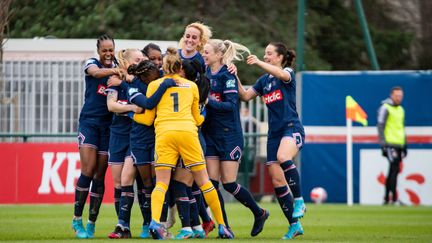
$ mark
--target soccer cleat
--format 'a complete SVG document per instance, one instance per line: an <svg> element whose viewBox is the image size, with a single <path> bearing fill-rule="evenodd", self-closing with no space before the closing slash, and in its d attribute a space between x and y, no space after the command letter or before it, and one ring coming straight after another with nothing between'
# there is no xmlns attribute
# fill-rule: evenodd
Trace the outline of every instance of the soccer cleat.
<svg viewBox="0 0 432 243"><path fill-rule="evenodd" d="M206 238L206 234L204 230L199 230L193 229L194 238L197 238L202 239Z"/></svg>
<svg viewBox="0 0 432 243"><path fill-rule="evenodd" d="M263 209L263 213L260 217L256 218L255 219L252 230L251 231L251 236L257 236L263 229L265 222L268 218L269 217L269 213L267 210Z"/></svg>
<svg viewBox="0 0 432 243"><path fill-rule="evenodd" d="M203 222L202 225L203 230L204 228L205 236L208 237L208 235L214 228L215 230L215 225L213 221L212 220L208 222Z"/></svg>
<svg viewBox="0 0 432 243"><path fill-rule="evenodd" d="M230 229L223 225L219 224L218 229L218 237L222 239L234 239L234 235L232 231Z"/></svg>
<svg viewBox="0 0 432 243"><path fill-rule="evenodd" d="M143 225L142 228L142 230L140 234L140 238L147 239L145 238L150 238L149 227L148 225Z"/></svg>
<svg viewBox="0 0 432 243"><path fill-rule="evenodd" d="M291 224L288 231L282 238L283 239L292 239L297 236L299 235L303 235L304 233L304 231L301 225L300 221L297 222L292 224Z"/></svg>
<svg viewBox="0 0 432 243"><path fill-rule="evenodd" d="M178 232L180 233L176 235L174 239L185 239L194 238L194 233L192 231L184 230L183 229Z"/></svg>
<svg viewBox="0 0 432 243"><path fill-rule="evenodd" d="M132 237L131 234L130 230L126 228L124 228L120 225L117 225L114 231L107 236L111 239L119 239L130 238Z"/></svg>
<svg viewBox="0 0 432 243"><path fill-rule="evenodd" d="M87 238L94 238L95 228L95 223L92 223L88 221L86 226Z"/></svg>
<svg viewBox="0 0 432 243"><path fill-rule="evenodd" d="M293 218L301 218L303 217L306 210L306 207L303 198L299 199L295 199L294 201L294 205Z"/></svg>
<svg viewBox="0 0 432 243"><path fill-rule="evenodd" d="M73 219L72 224L72 228L75 232L77 238L82 239L88 238L87 233L83 225L82 220L83 219Z"/></svg>
<svg viewBox="0 0 432 243"><path fill-rule="evenodd" d="M149 226L149 231L153 238L154 239L166 239L168 235L167 232L166 228L161 224L156 222L157 221L152 220Z"/></svg>

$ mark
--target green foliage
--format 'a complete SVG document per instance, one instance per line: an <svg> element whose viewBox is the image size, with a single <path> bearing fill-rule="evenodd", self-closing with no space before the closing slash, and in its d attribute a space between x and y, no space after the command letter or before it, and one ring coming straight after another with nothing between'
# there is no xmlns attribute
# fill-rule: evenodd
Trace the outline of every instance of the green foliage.
<svg viewBox="0 0 432 243"><path fill-rule="evenodd" d="M262 58L265 46L271 41L281 41L287 44L289 48L296 48L297 1L227 0L200 0L182 1L168 0L152 1L130 0L61 0L57 1L41 0L21 0L12 2L13 15L9 27L9 36L13 38L32 38L36 36L55 36L59 38L94 38L106 32L118 39L179 40L187 24L198 20L212 27L214 38L229 39L249 47L252 53ZM360 70L369 69L370 65L359 22L354 7L341 0L316 0L307 2L306 26L305 61L307 70ZM413 68L409 50L414 35L401 28L385 15L384 6L372 0L365 0L365 10L372 38L380 65L384 69L398 69ZM238 66L240 77L248 83L253 83L264 72L257 68L239 62Z"/></svg>

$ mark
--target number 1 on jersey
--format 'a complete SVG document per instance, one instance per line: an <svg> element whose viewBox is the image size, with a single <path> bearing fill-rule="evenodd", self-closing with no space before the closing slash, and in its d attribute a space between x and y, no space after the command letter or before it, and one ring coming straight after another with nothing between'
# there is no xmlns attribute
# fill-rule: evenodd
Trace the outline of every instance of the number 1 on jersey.
<svg viewBox="0 0 432 243"><path fill-rule="evenodd" d="M170 95L173 99L173 108L174 112L178 112L179 108L178 110L178 94L177 92L175 93L171 93Z"/></svg>

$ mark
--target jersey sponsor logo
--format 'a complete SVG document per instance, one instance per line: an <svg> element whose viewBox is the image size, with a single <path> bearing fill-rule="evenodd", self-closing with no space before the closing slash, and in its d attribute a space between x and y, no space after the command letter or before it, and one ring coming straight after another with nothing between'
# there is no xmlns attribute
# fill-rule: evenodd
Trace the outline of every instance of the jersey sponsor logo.
<svg viewBox="0 0 432 243"><path fill-rule="evenodd" d="M210 93L210 96L214 98L215 100L220 101L222 100L221 95L220 93Z"/></svg>
<svg viewBox="0 0 432 243"><path fill-rule="evenodd" d="M236 80L234 79L229 79L231 80L227 80L226 83L226 88L235 88L235 84Z"/></svg>
<svg viewBox="0 0 432 243"><path fill-rule="evenodd" d="M97 93L102 95L107 96L106 90L107 88L107 86L100 84L99 84L97 89Z"/></svg>
<svg viewBox="0 0 432 243"><path fill-rule="evenodd" d="M264 99L266 104L270 104L274 102L279 101L283 99L282 92L280 90L276 90L268 94L264 95Z"/></svg>

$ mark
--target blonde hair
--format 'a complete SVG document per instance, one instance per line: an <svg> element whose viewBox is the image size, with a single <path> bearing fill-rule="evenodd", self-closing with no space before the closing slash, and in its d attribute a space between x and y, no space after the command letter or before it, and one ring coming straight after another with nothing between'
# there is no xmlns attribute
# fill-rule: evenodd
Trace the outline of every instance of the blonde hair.
<svg viewBox="0 0 432 243"><path fill-rule="evenodd" d="M125 70L127 70L127 69L130 65L132 53L137 52L142 52L138 49L137 49L129 48L131 49L126 49L120 50L117 54L117 60L119 64L119 67Z"/></svg>
<svg viewBox="0 0 432 243"><path fill-rule="evenodd" d="M163 59L163 64L162 68L164 72L166 75L179 73L181 69L181 64L182 62L176 48L172 47L168 47L168 48Z"/></svg>
<svg viewBox="0 0 432 243"><path fill-rule="evenodd" d="M200 42L198 46L197 47L198 52L200 52L202 51L204 46L209 40L212 36L211 28L210 27L199 22L195 22L186 26L185 30L192 27L198 29L200 32ZM184 48L184 37L183 35L179 42L179 46L181 50L182 49Z"/></svg>
<svg viewBox="0 0 432 243"><path fill-rule="evenodd" d="M244 60L243 56L244 52L250 55L250 51L247 47L229 40L212 39L210 40L209 40L208 44L212 46L215 52L221 52L222 54L222 64L226 64L227 65L231 63L235 60L235 61L239 61Z"/></svg>

